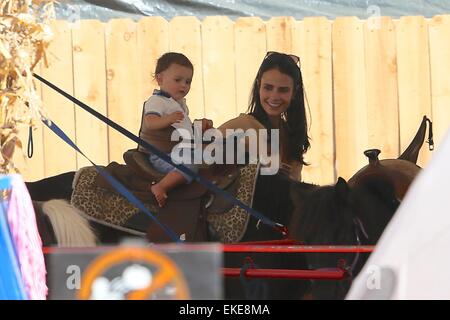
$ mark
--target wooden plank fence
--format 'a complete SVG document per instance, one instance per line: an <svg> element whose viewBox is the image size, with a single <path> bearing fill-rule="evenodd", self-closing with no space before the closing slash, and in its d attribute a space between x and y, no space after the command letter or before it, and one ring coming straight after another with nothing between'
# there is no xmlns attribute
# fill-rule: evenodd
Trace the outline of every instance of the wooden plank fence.
<svg viewBox="0 0 450 320"><path fill-rule="evenodd" d="M55 36L48 50L49 66L38 69L42 75L111 119L137 134L143 103L156 86L152 75L157 57L169 50L185 53L194 63L194 78L191 91L187 98L192 118L209 117L218 125L246 110L254 77L265 52L271 50L295 54L301 57L301 65L308 104L308 118L311 122L310 134L312 148L308 151L306 159L311 165L304 169L303 180L321 184L333 183L339 175L347 179L368 162L362 154L365 149L377 147L382 150L381 158L395 158L410 142L424 114L433 118L436 148L450 124L450 41L450 14L426 19L420 16L406 17L396 20L386 17L375 20L362 20L352 17L340 17L333 21L322 17L306 18L299 22L291 17L279 17L264 21L256 17L240 18L233 22L226 17L208 17L201 21L194 17L177 17L169 21L159 17L147 17L135 22L128 19L118 19L103 23L92 20L85 20L73 25L63 21L55 21L52 26ZM78 145L91 159L102 165L115 161L122 162L122 152L136 145L42 85L42 99L48 114ZM18 161L26 180L31 181L89 165L86 161L46 128L39 127L34 136L35 155L25 163ZM419 165L426 166L431 154L424 150L419 160Z"/></svg>

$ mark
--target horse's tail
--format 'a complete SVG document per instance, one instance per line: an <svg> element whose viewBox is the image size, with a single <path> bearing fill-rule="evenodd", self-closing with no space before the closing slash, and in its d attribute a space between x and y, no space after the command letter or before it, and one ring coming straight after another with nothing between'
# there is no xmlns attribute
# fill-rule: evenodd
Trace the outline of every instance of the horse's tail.
<svg viewBox="0 0 450 320"><path fill-rule="evenodd" d="M53 200L47 201L42 204L42 210L45 215L47 215L52 225L58 246L71 247L89 247L97 245L97 239L87 220L83 216L81 211L69 204L66 200Z"/></svg>

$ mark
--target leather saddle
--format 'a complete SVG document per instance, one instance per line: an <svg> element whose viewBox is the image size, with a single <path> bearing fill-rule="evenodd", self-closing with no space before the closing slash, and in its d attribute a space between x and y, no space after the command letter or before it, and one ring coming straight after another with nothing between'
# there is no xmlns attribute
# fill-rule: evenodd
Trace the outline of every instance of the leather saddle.
<svg viewBox="0 0 450 320"><path fill-rule="evenodd" d="M239 170L237 165L203 165L199 171L199 175L208 180L221 189L226 189L230 191L235 189L238 190L236 186L239 175ZM151 183L155 183L162 179L164 175L154 168L148 160L148 154L134 149L130 149L123 154L123 158L125 162L132 170L137 175L143 178ZM194 181L192 184L182 186L173 190L173 194L171 197L173 200L193 198L201 196L206 193L207 189L199 183ZM216 207L218 211L221 208L219 198L210 203L209 207Z"/></svg>
<svg viewBox="0 0 450 320"><path fill-rule="evenodd" d="M369 149L364 152L369 161L369 164L362 168L349 179L348 183L351 188L377 179L386 181L393 186L397 199L402 200L404 197L411 184L421 169L421 168L414 163L407 160L400 159L387 159L379 160L377 156L381 153L379 149Z"/></svg>
<svg viewBox="0 0 450 320"><path fill-rule="evenodd" d="M206 221L206 215L211 213L218 214L226 212L232 208L233 204L222 197L213 193L202 185L194 180L192 183L180 186L172 190L169 195L166 205L162 208L158 208L157 213L158 219L163 223L171 227L183 239L190 241L208 241ZM199 175L208 180L218 187L235 196L239 186L240 171L237 165L211 165L207 166L202 166L199 171ZM150 163L148 159L148 154L142 152L135 149L127 150L123 155L124 161L134 174L141 178L146 180L149 184L157 182L162 179L164 175L155 169ZM125 223L125 226L131 228L148 232L148 236L151 241L162 242L169 240L160 227L143 212L139 212ZM152 204L156 204L155 198L151 199Z"/></svg>

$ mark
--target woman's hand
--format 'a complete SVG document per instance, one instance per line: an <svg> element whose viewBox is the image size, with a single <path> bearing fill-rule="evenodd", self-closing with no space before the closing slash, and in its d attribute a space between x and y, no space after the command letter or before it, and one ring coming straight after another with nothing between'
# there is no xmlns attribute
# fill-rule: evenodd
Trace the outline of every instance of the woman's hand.
<svg viewBox="0 0 450 320"><path fill-rule="evenodd" d="M209 129L213 128L213 121L209 119L203 118L201 119L197 119L194 121L201 121L202 125L202 133Z"/></svg>

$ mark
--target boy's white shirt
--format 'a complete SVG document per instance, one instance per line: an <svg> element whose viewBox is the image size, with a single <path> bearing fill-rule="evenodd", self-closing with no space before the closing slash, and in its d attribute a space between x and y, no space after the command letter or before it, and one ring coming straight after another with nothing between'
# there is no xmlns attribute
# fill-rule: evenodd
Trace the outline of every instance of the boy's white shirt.
<svg viewBox="0 0 450 320"><path fill-rule="evenodd" d="M158 95L153 95L144 103L144 115L151 113L153 113L161 116L165 116L177 111L183 112L184 116L183 121L174 123L171 126L177 129L185 129L192 133L192 126L193 124L189 117L189 110L186 104L186 99L182 99L181 104L172 98L168 98L164 96Z"/></svg>

